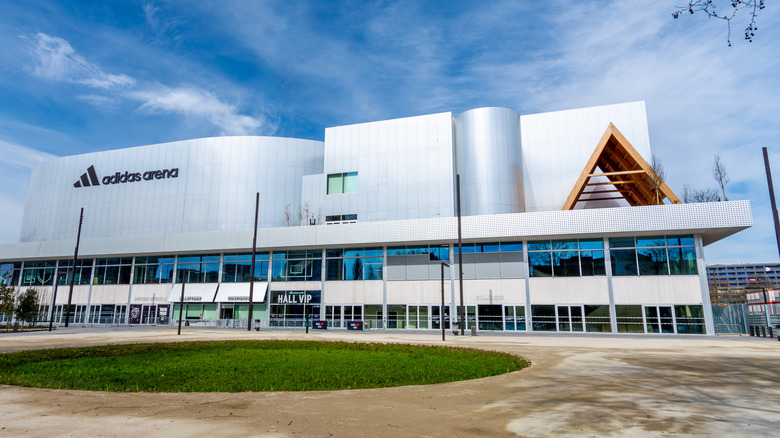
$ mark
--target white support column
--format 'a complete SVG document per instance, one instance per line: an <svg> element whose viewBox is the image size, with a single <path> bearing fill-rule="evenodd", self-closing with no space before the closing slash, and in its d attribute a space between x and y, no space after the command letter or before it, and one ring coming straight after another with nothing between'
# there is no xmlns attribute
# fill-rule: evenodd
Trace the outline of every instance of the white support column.
<svg viewBox="0 0 780 438"><path fill-rule="evenodd" d="M457 264L455 261L454 244L450 244L449 247L450 258L449 271L450 279L451 299L449 309L450 328L452 326L453 318L456 318L457 311L455 306L456 300L456 288L457 272L458 272L456 268ZM443 325L444 321L441 322Z"/></svg>
<svg viewBox="0 0 780 438"><path fill-rule="evenodd" d="M714 320L707 278L706 264L704 258L703 246L702 239L700 234L694 235L695 241L696 257L698 274L700 282L700 288L702 304L706 330L706 334L711 336L715 335Z"/></svg>
<svg viewBox="0 0 780 438"><path fill-rule="evenodd" d="M383 297L382 306L382 328L385 329L387 328L387 282L386 275L383 275L382 284L383 291L382 292ZM387 265L387 248L385 245L383 248L383 270Z"/></svg>
<svg viewBox="0 0 780 438"><path fill-rule="evenodd" d="M532 331L532 316L531 309L530 286L530 274L528 250L528 241L523 239L523 276L525 284L525 297L526 305L524 306L525 314L525 323L526 331L528 332Z"/></svg>
<svg viewBox="0 0 780 438"><path fill-rule="evenodd" d="M614 300L614 292L612 279L611 260L609 245L609 240L606 236L603 239L605 271L607 279L609 305L610 317L611 333L617 333L618 331L616 319L616 308Z"/></svg>
<svg viewBox="0 0 780 438"><path fill-rule="evenodd" d="M90 320L91 314L91 303L93 284L94 283L95 265L97 259L93 259L93 268L91 274L89 287L88 294L88 299L85 313L83 317L82 323L82 327L86 327ZM76 265L72 270L75 278L76 272ZM120 266L121 269L121 263Z"/></svg>
<svg viewBox="0 0 780 438"><path fill-rule="evenodd" d="M320 320L326 320L326 305L325 288L327 273L327 266L326 249L323 247L321 257L322 257L321 270L321 284L320 307L320 314L318 318ZM383 276L383 282L384 280L384 274Z"/></svg>
<svg viewBox="0 0 780 438"><path fill-rule="evenodd" d="M268 270L266 275L267 277L266 302L267 303L266 314L266 327L270 327L270 319L272 299L272 289L271 291L273 268L273 251L269 249L268 256Z"/></svg>
<svg viewBox="0 0 780 438"><path fill-rule="evenodd" d="M134 281L136 265L135 266L136 257L133 256L131 266L131 275L130 282L128 290L127 307L125 314L128 319L129 316L129 311L130 305L132 298L132 292ZM125 324L128 324L128 320L126 319ZM169 318L169 322L170 320L172 318ZM172 311L171 314L172 316Z"/></svg>

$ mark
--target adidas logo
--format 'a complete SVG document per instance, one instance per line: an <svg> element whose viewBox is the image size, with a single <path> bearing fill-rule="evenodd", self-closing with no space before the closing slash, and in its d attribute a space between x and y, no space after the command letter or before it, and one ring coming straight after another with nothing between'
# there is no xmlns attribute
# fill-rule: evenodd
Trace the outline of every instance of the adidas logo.
<svg viewBox="0 0 780 438"><path fill-rule="evenodd" d="M130 172L132 171L116 172L111 175L105 176L101 179L98 177L93 164L87 170L73 185L76 188L95 186L104 185L120 184L136 182L173 178L178 178L179 169L177 168L154 170L143 172Z"/></svg>
<svg viewBox="0 0 780 438"><path fill-rule="evenodd" d="M99 180L93 165L91 165L87 170L87 172L81 175L80 179L72 185L77 188L84 187L88 187L93 185L95 186L100 185Z"/></svg>

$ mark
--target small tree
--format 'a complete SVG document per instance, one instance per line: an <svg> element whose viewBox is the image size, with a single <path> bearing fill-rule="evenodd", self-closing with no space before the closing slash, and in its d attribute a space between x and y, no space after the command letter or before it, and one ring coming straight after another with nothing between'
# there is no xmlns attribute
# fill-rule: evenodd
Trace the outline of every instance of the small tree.
<svg viewBox="0 0 780 438"><path fill-rule="evenodd" d="M28 325L37 319L39 304L39 300L38 291L33 288L29 288L22 292L17 299L17 303L15 311L15 314L18 320L22 321L22 323L27 322Z"/></svg>
<svg viewBox="0 0 780 438"><path fill-rule="evenodd" d="M288 203L284 206L283 214L285 221L286 226L290 227L290 221L292 216L292 212L290 210L291 205L292 204Z"/></svg>
<svg viewBox="0 0 780 438"><path fill-rule="evenodd" d="M720 187L722 192L723 197L723 201L728 201L725 190L725 186L729 183L730 179L727 171L725 167L721 161L719 155L715 154L714 158L713 169L713 177Z"/></svg>
<svg viewBox="0 0 780 438"><path fill-rule="evenodd" d="M716 190L712 188L698 189L693 189L687 184L683 186L683 202L686 203L717 202L721 200Z"/></svg>
<svg viewBox="0 0 780 438"><path fill-rule="evenodd" d="M655 201L656 204L662 204L661 200L660 191L662 185L663 185L666 174L662 164L661 163L654 154L651 157L650 165L655 174L651 176L650 180L650 184L651 188L655 193L656 198Z"/></svg>
<svg viewBox="0 0 780 438"><path fill-rule="evenodd" d="M7 271L0 279L0 314L6 315L7 323L7 331L10 327L10 325L15 309L15 297L14 288L8 286L9 278L9 274Z"/></svg>

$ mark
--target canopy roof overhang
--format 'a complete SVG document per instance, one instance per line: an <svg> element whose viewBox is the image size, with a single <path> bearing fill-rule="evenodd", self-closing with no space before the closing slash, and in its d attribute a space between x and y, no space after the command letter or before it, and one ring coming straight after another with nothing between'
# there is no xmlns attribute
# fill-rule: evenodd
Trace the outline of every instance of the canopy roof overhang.
<svg viewBox="0 0 780 438"><path fill-rule="evenodd" d="M614 125L610 123L563 206L563 210L573 210L578 203L590 201L625 200L632 206L660 205L667 199L674 204L681 203L664 181Z"/></svg>

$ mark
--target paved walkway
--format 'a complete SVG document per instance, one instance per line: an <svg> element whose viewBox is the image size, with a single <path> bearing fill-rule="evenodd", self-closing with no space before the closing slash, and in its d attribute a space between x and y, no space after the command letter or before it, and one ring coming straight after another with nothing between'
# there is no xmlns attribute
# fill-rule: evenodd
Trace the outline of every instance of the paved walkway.
<svg viewBox="0 0 780 438"><path fill-rule="evenodd" d="M531 368L502 376L461 382L424 386L327 392L158 394L154 393L113 393L36 389L0 386L0 437L33 436L194 436L201 437L244 436L512 436L780 436L780 342L753 338L705 338L594 336L520 336L449 337L445 344L506 351L521 355L533 362ZM194 339L311 339L441 344L436 334L319 332L252 332L224 330L186 330L178 337L175 329L70 329L46 333L0 336L0 352L35 348Z"/></svg>

